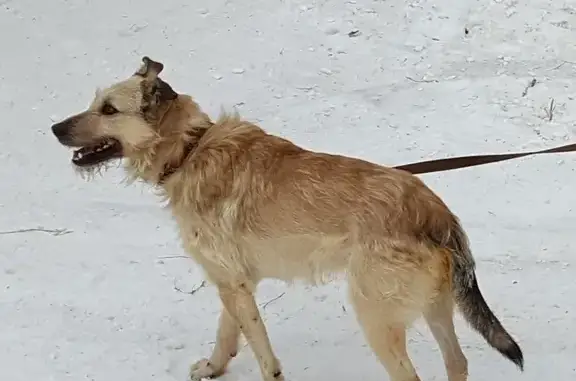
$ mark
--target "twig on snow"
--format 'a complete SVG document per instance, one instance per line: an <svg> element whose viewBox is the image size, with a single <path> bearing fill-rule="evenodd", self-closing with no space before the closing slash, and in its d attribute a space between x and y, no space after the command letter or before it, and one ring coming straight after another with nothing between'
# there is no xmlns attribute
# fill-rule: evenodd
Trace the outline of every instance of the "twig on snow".
<svg viewBox="0 0 576 381"><path fill-rule="evenodd" d="M546 117L547 117L549 122L553 121L555 106L554 98L552 98L550 104L548 108L544 108L545 114L546 112Z"/></svg>
<svg viewBox="0 0 576 381"><path fill-rule="evenodd" d="M172 259L179 258L188 259L192 259L188 256L180 255L177 255L173 256L162 256L157 258L160 259Z"/></svg>
<svg viewBox="0 0 576 381"><path fill-rule="evenodd" d="M556 70L560 68L566 64L569 64L576 65L576 63L575 62L567 61L562 61L560 64L552 68L548 69L548 71Z"/></svg>
<svg viewBox="0 0 576 381"><path fill-rule="evenodd" d="M315 89L316 87L317 89L317 85L313 85L311 86L297 86L296 89L304 91L310 91Z"/></svg>
<svg viewBox="0 0 576 381"><path fill-rule="evenodd" d="M189 291L185 291L180 288L176 285L176 281L174 281L174 289L179 292L182 293L190 295L194 295L195 294L201 289L205 287L206 287L207 283L205 280L203 281L202 281L200 285L196 287Z"/></svg>
<svg viewBox="0 0 576 381"><path fill-rule="evenodd" d="M531 88L535 86L537 82L535 78L533 78L528 84L525 88L522 94L522 97L525 97L528 93L529 88Z"/></svg>
<svg viewBox="0 0 576 381"><path fill-rule="evenodd" d="M418 80L413 78L409 76L406 76L407 79L414 82L419 83L438 83L439 81L435 79L427 80Z"/></svg>
<svg viewBox="0 0 576 381"><path fill-rule="evenodd" d="M267 306L281 298L287 293L284 292L279 295L262 304L261 305L260 307L264 310Z"/></svg>
<svg viewBox="0 0 576 381"><path fill-rule="evenodd" d="M47 233L54 236L59 236L71 233L74 231L67 229L64 228L60 229L55 229L33 228L27 228L25 229L20 229L9 231L0 231L0 235L4 235L21 233L36 232L42 232Z"/></svg>

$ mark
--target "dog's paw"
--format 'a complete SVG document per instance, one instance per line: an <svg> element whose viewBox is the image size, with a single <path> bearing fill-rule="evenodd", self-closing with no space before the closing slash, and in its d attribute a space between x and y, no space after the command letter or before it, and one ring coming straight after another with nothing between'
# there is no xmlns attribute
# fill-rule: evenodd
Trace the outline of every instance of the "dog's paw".
<svg viewBox="0 0 576 381"><path fill-rule="evenodd" d="M265 377L266 380L275 381L285 381L284 375L283 375L281 371L276 371L275 373L269 376Z"/></svg>
<svg viewBox="0 0 576 381"><path fill-rule="evenodd" d="M191 381L199 381L203 379L211 378L215 378L221 375L222 371L214 368L208 359L202 359L191 366L190 370L189 379Z"/></svg>

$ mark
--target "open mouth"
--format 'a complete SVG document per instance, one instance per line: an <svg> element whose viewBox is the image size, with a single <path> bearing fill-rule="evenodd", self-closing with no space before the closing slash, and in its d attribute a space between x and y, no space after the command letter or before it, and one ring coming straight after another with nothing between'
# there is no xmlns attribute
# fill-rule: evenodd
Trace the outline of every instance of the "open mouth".
<svg viewBox="0 0 576 381"><path fill-rule="evenodd" d="M107 138L94 145L86 146L74 151L72 161L75 165L82 167L95 165L116 158L122 158L122 145L115 139L111 138Z"/></svg>

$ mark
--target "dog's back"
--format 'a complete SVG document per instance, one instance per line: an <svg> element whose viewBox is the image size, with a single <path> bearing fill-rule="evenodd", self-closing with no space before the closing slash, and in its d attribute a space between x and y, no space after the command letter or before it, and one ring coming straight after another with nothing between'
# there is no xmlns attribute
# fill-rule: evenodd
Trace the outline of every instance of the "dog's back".
<svg viewBox="0 0 576 381"><path fill-rule="evenodd" d="M431 244L447 242L455 218L442 201L416 177L405 172L380 166L363 160L306 150L284 139L266 133L258 127L234 117L224 117L204 134L196 150L188 159L189 163L167 185L171 204L178 217L196 219L198 239L205 230L210 237L207 242L231 242L245 248L251 266L264 277L276 275L260 271L264 261L292 263L296 266L307 266L312 262L322 271L345 271L351 252L374 252L394 241ZM298 269L292 274L286 269L282 270L288 278L300 277Z"/></svg>

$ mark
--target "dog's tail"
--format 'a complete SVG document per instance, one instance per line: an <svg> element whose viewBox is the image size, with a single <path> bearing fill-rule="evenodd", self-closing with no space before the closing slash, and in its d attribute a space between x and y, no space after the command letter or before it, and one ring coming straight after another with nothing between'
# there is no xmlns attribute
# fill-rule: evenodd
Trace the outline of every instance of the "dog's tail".
<svg viewBox="0 0 576 381"><path fill-rule="evenodd" d="M458 307L470 326L484 337L487 342L504 356L517 365L522 372L525 367L522 350L496 317L487 304L479 288L475 272L475 263L470 248L468 239L457 217L454 216L451 232L446 243L452 254L452 272L453 296Z"/></svg>

